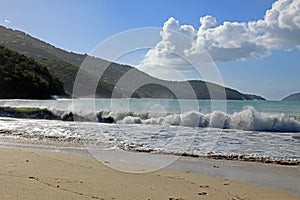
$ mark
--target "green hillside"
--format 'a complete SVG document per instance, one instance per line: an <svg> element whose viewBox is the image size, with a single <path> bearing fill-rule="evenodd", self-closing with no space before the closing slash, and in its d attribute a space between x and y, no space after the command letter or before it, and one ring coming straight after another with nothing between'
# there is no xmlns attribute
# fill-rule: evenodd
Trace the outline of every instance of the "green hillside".
<svg viewBox="0 0 300 200"><path fill-rule="evenodd" d="M290 95L289 95L286 97L281 100L283 101L300 101L300 93L295 93Z"/></svg>
<svg viewBox="0 0 300 200"><path fill-rule="evenodd" d="M244 94L232 89L198 80L186 82L182 82L166 81L155 78L130 66L111 63L102 59L65 51L33 37L25 33L0 26L0 44L34 59L49 70L50 73L58 78L64 85L65 93L72 95L74 82L81 64L87 58L92 65L90 72L83 72L84 81L87 85L97 78L93 75L101 70L105 72L98 81L98 85L95 96L102 98L110 98L114 89L114 97L126 98L130 97L143 98L178 98L176 91L180 91L180 98L185 98L187 99L194 98L190 91L185 91L188 83L189 85L188 90L192 88L198 99L219 99L248 100L263 100L261 96ZM133 92L130 89L133 83L140 83L140 87ZM126 77L125 84L117 84L121 77ZM88 90L82 96L94 96ZM85 86L80 86L83 92ZM105 66L109 66L105 71L104 71ZM147 82L152 84L142 84ZM226 97L223 96L225 90Z"/></svg>
<svg viewBox="0 0 300 200"><path fill-rule="evenodd" d="M51 76L47 69L48 68L43 67L38 63L34 60L4 47L0 45L0 98L20 98L41 99L45 99L50 98L50 95L64 95L64 90L62 84L59 80Z"/></svg>

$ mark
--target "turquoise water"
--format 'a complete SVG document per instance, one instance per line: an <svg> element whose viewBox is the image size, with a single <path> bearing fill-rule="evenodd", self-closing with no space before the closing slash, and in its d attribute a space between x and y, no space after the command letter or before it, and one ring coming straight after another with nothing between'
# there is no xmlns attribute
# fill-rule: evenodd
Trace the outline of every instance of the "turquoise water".
<svg viewBox="0 0 300 200"><path fill-rule="evenodd" d="M222 111L231 114L235 112L239 112L243 110L247 106L252 106L256 110L260 112L275 113L283 113L289 115L300 116L300 101L248 101L226 100L228 101L217 100L213 101L209 100L172 100L168 100L138 99L132 99L128 100L114 100L111 104L112 108L118 108L117 104L121 103L126 104L125 102L129 102L129 110L147 112L145 111L153 110L154 105L160 105L166 112L173 113L178 113L192 111L197 111L198 108L202 113L210 113L214 111ZM101 104L109 105L110 100L99 100L98 98L96 105L101 109ZM123 110L125 107L123 105Z"/></svg>
<svg viewBox="0 0 300 200"><path fill-rule="evenodd" d="M230 100L224 101L218 100L214 101L206 100L183 100L149 99L111 99L81 100L61 99L63 100L0 100L0 107L10 106L11 107L32 107L53 109L78 110L94 110L99 111L103 110L122 111L149 112L172 113L182 113L192 111L201 111L201 113L210 113L214 111L221 111L230 114L242 111L247 106L251 106L256 110L260 112L273 113L281 114L282 113L295 116L300 116L300 101L244 101Z"/></svg>

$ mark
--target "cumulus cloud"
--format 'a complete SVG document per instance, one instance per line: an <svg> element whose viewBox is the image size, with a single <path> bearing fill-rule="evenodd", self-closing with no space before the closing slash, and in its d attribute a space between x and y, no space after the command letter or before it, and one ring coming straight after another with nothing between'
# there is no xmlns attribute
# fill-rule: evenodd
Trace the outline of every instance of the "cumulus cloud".
<svg viewBox="0 0 300 200"><path fill-rule="evenodd" d="M157 43L155 47L148 52L139 68L145 71L161 78L165 78L163 74L167 75L172 70L180 74L180 71L187 71L191 70L190 62L196 67L215 61L241 61L249 59L258 59L270 55L272 50L300 48L300 0L279 0L272 4L272 8L265 13L264 19L248 22L224 22L220 25L213 16L205 16L200 18L200 27L197 29L190 25L180 25L179 21L172 17L165 22L161 32L161 41Z"/></svg>
<svg viewBox="0 0 300 200"><path fill-rule="evenodd" d="M300 0L279 0L272 5L272 9L268 10L265 15L264 19L248 23L250 30L254 32L257 36L256 39L256 43L264 46L269 49L284 49L289 48L300 47Z"/></svg>
<svg viewBox="0 0 300 200"><path fill-rule="evenodd" d="M186 51L187 56L193 55L197 55L200 49L205 49L211 56L213 60L218 61L243 60L250 57L259 57L266 50L265 47L255 42L256 37L254 33L250 31L246 23L230 22L225 22L221 25L211 27L217 20L213 18L208 21L204 19L205 18L212 18L211 16L207 16L203 18L200 17L200 21L205 23L201 25L197 34L197 39L193 43L192 48Z"/></svg>
<svg viewBox="0 0 300 200"><path fill-rule="evenodd" d="M180 72L189 71L191 67L190 63L184 58L186 57L184 52L188 49L192 48L192 43L196 36L196 32L193 26L189 25L180 25L178 20L172 17L165 22L160 34L162 39L156 45L153 49L149 50L144 59L142 65L138 66L140 70L144 71L152 75L156 76L160 78L167 79L172 75L172 79L177 80L184 79Z"/></svg>

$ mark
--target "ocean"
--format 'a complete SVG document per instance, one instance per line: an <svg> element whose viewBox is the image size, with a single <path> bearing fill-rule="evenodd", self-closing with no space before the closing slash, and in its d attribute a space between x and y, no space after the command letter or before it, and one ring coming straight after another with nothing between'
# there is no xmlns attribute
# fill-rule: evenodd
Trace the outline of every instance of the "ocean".
<svg viewBox="0 0 300 200"><path fill-rule="evenodd" d="M0 137L1 145L17 145L39 147L74 148L82 148L91 149L103 152L115 151L122 152L140 152L151 155L168 155L194 157L205 157L219 159L252 161L300 165L300 102L294 101L259 101L183 100L153 99L82 99L34 100L19 100L0 100Z"/></svg>

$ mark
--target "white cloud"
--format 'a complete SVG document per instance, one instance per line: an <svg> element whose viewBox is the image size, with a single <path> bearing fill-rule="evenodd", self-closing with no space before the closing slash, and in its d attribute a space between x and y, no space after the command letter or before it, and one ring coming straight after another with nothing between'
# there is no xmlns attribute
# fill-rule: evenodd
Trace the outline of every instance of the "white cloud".
<svg viewBox="0 0 300 200"><path fill-rule="evenodd" d="M249 22L249 26L250 30L257 34L256 43L263 45L269 49L285 49L289 48L300 47L300 0L279 0L272 5L272 9L268 10L265 15L264 19L253 22Z"/></svg>
<svg viewBox="0 0 300 200"><path fill-rule="evenodd" d="M217 26L217 22L215 18L209 15L208 15L204 17L201 17L200 20L201 25L200 29L201 31L204 30L206 30L210 28L215 28Z"/></svg>
<svg viewBox="0 0 300 200"><path fill-rule="evenodd" d="M270 55L272 50L281 49L287 49L300 48L300 0L278 0L273 4L271 9L267 11L263 19L257 21L245 22L225 22L222 24L218 24L216 19L211 16L205 16L200 18L200 26L197 31L192 25L180 25L179 21L172 17L165 22L161 32L161 41L152 49L147 54L143 62L139 67L144 71L158 77L163 78L169 74L180 74L180 71L185 71L192 70L191 66L185 61L185 59L193 63L198 67L205 63L212 62L211 58L215 61L242 61L247 59L260 58ZM205 50L210 56L206 56Z"/></svg>
<svg viewBox="0 0 300 200"><path fill-rule="evenodd" d="M258 57L266 50L262 45L256 44L255 39L255 34L250 31L246 23L230 22L224 22L223 24L214 27L210 27L205 23L201 25L197 34L197 38L194 42L192 48L187 51L188 52L187 56L192 55L197 55L200 49L204 48L211 56L213 60L218 61L243 60L252 57ZM202 22L204 18L200 18L200 22Z"/></svg>
<svg viewBox="0 0 300 200"><path fill-rule="evenodd" d="M3 20L4 22L4 23L8 24L12 23L8 20L7 19Z"/></svg>

